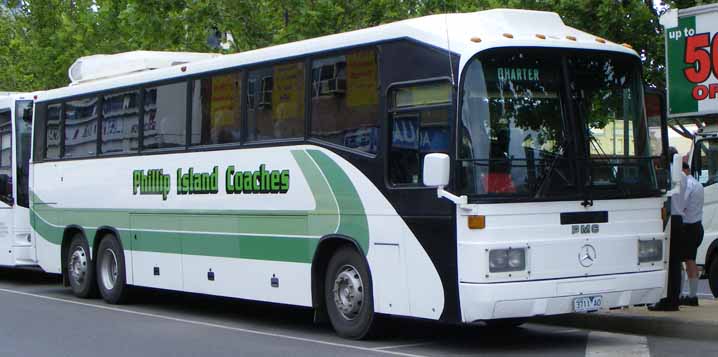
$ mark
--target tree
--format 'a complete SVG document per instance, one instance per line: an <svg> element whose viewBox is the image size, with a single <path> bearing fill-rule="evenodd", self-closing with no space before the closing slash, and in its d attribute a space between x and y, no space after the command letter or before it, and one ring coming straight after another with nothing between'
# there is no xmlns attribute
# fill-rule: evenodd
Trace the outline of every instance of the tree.
<svg viewBox="0 0 718 357"><path fill-rule="evenodd" d="M210 51L239 52L309 38L368 27L408 18L444 12L463 12L502 7L557 11L568 25L619 43L630 43L641 56L644 64L644 77L647 82L660 87L664 82L663 30L658 23L659 10L653 7L653 0L401 0L132 0L15 0L13 4L20 3L20 12L14 15L0 9L0 89L24 91L59 87L67 84L67 68L80 56L102 53L108 54L133 50ZM208 46L207 38L215 32L232 35L234 41L228 51ZM674 0L667 3L671 7L685 7L703 4L702 0Z"/></svg>

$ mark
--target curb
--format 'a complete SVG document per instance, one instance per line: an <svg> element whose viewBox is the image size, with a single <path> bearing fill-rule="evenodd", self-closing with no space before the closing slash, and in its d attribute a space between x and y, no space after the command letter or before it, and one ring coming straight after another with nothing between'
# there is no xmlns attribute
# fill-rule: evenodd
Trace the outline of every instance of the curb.
<svg viewBox="0 0 718 357"><path fill-rule="evenodd" d="M687 321L683 319L662 317L652 317L625 313L597 312L593 313L569 314L533 318L531 322L592 330L599 330L611 332L617 332L638 335L646 335L681 338L696 340L709 340L714 341L718 340L718 320L714 323L702 321Z"/></svg>

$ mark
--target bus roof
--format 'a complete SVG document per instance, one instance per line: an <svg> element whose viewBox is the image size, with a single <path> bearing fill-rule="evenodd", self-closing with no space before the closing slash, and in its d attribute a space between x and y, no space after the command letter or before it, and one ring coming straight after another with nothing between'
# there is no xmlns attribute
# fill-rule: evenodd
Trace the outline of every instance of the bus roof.
<svg viewBox="0 0 718 357"><path fill-rule="evenodd" d="M14 102L18 100L33 100L33 93L11 92L0 92L0 109L10 107L14 107Z"/></svg>
<svg viewBox="0 0 718 357"><path fill-rule="evenodd" d="M558 14L551 12L509 9L495 9L478 12L432 15L405 20L369 28L253 50L166 68L126 75L42 92L37 101L44 101L145 83L259 63L287 59L300 56L398 39L411 39L462 56L462 62L475 53L488 48L516 46L535 47L553 47L615 51L637 56L636 52L624 46L607 41L587 33L565 25Z"/></svg>

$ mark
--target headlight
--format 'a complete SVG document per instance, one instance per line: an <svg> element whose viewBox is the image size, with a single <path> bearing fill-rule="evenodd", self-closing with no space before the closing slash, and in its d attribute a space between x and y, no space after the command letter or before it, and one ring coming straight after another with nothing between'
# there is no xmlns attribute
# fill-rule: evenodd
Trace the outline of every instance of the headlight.
<svg viewBox="0 0 718 357"><path fill-rule="evenodd" d="M526 264L525 256L526 250L523 248L511 248L507 249L498 249L490 250L489 255L489 271L493 273L496 272L501 272L520 271L525 270Z"/></svg>
<svg viewBox="0 0 718 357"><path fill-rule="evenodd" d="M663 240L653 239L655 240L639 240L638 259L640 264L641 263L659 261L663 259Z"/></svg>

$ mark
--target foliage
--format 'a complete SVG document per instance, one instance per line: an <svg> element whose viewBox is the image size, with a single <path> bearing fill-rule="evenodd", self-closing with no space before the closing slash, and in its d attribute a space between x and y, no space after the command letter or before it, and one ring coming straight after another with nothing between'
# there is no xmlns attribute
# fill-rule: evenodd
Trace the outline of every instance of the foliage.
<svg viewBox="0 0 718 357"><path fill-rule="evenodd" d="M214 51L235 52L367 27L412 17L445 12L462 12L501 7L557 11L569 25L620 43L631 43L641 55L644 62L644 76L647 81L658 86L663 86L663 34L658 22L659 12L650 0L343 0L25 0L8 2L13 11L0 7L0 90L30 91L67 85L67 70L76 58L90 54L123 52L137 49L205 52ZM233 41L227 50L210 47L207 39L215 32L232 34ZM668 6L687 7L706 2L691 0L669 1Z"/></svg>

